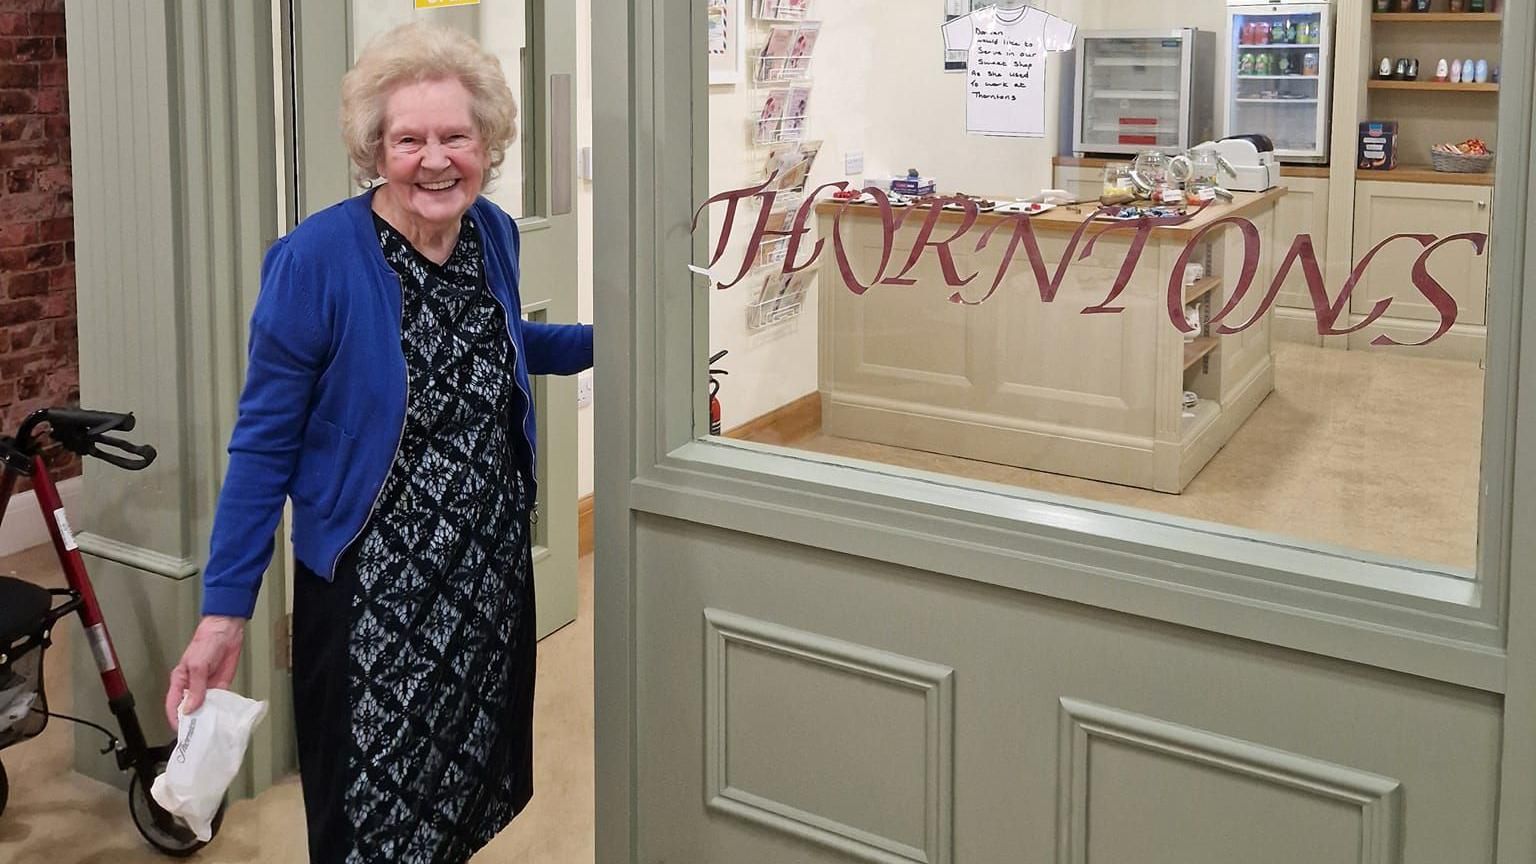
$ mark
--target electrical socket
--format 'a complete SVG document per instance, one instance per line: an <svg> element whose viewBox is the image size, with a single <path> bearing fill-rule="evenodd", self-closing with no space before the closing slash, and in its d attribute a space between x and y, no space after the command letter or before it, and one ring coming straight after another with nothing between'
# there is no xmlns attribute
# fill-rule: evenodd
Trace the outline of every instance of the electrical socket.
<svg viewBox="0 0 1536 864"><path fill-rule="evenodd" d="M591 405L593 398L593 374L591 369L580 373L577 377L577 409L585 408Z"/></svg>

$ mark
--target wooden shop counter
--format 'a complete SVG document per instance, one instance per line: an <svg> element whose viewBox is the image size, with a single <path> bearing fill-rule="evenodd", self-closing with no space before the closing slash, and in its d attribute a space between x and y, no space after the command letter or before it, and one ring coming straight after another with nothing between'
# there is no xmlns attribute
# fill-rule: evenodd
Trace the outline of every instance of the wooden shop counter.
<svg viewBox="0 0 1536 864"><path fill-rule="evenodd" d="M1011 224L1000 226L982 252L974 251L983 232L1012 217L986 212L952 247L958 277L977 276L962 288L949 286L936 249L926 248L904 285L879 284L858 295L845 286L829 247L820 272L820 383L824 434L1175 493L1181 492L1273 389L1270 312L1241 333L1217 336L1205 322L1227 302L1243 268L1244 235L1231 225L1196 238L1201 229L1224 217L1242 216L1259 232L1258 270L1244 300L1225 320L1233 326L1254 317L1283 250L1275 251L1274 209L1285 189L1236 194L1233 202L1209 207L1188 223L1154 229L1122 294L1111 303L1124 311L1083 313L1104 303L1128 255L1135 232L1126 228L1099 237L1088 258L1071 261L1052 300L1046 303L1024 244L1001 267L1013 233ZM875 206L826 201L817 204L819 234L830 247L836 219L842 248L858 280L874 279L887 249L881 213ZM1075 233L1093 207L1064 207L1031 218L1048 283ZM1174 289L1178 303L1199 305L1201 332L1189 341L1169 318L1169 283L1177 261L1188 246L1207 277ZM900 274L925 220L916 210L894 236L886 276ZM964 216L945 211L930 238L936 242L953 234ZM1201 397L1193 411L1182 407L1186 390ZM1080 242L1074 259L1101 224L1097 221Z"/></svg>

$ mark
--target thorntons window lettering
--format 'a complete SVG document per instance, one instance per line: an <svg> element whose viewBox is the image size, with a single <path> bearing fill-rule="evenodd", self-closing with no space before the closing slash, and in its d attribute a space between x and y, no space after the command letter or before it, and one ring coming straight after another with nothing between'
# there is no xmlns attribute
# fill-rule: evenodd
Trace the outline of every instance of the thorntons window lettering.
<svg viewBox="0 0 1536 864"><path fill-rule="evenodd" d="M1459 309L1452 295L1428 272L1430 258L1447 245L1468 242L1478 257L1486 253L1487 233L1465 232L1442 236L1430 233L1397 233L1380 240L1354 265L1338 296L1330 300L1310 233L1295 236L1255 313L1238 325L1227 324L1225 319L1246 299L1254 281L1263 249L1259 231L1249 219L1228 215L1203 227L1188 240L1170 276L1167 297L1168 318L1183 334L1196 331L1184 315L1182 286L1185 270L1198 244L1216 229L1230 225L1241 233L1244 251L1241 273L1231 297L1209 322L1219 334L1237 334L1257 324L1271 310L1293 268L1300 265L1321 336L1339 336L1361 331L1385 315L1392 303L1391 296L1378 300L1361 320L1347 327L1336 326L1348 309L1352 293L1380 251L1393 243L1417 242L1421 250L1410 271L1410 283L1440 316L1437 329L1421 342L1403 343L1383 334L1372 338L1372 345L1425 346L1442 337L1456 321ZM878 273L866 284L854 272L843 241L841 219L855 200L844 200L833 220L832 245L841 278L852 294L861 295L877 285L910 286L917 281L908 277L929 248L935 251L948 288L968 287L981 273L960 275L951 246L969 238L981 212L975 202L963 196L943 196L897 213L883 189L869 185L860 191L874 200L883 224L884 243ZM1185 215L1142 218L1100 226L1090 237L1087 231L1108 208L1097 208L1084 219L1072 235L1052 275L1047 275L1046 264L1031 224L1032 214L1010 214L975 237L973 252L984 251L1000 228L1010 227L1008 246L987 290L972 298L957 290L947 298L956 304L979 305L996 293L1021 248L1029 262L1043 303L1052 303L1072 262L1089 258L1099 238L1111 232L1135 231L1124 261L1103 302L1082 309L1083 314L1117 314L1125 308L1111 305L1128 286L1153 229L1181 225L1193 220L1205 207L1204 203ZM845 180L822 184L806 197L787 231L768 228L777 191L772 177L760 184L713 195L695 212L693 228L709 206L724 202L726 210L718 242L709 264L710 271L725 255L739 206L750 197L763 200L739 273L729 282L716 281L718 290L730 289L747 277L766 237L788 237L782 273L788 275L811 267L824 252L825 238L816 240L806 260L800 262L802 241L819 195L826 190L847 191L851 184ZM897 234L913 211L926 214L901 271L889 276ZM945 205L960 206L963 215L958 225L941 239L933 239Z"/></svg>

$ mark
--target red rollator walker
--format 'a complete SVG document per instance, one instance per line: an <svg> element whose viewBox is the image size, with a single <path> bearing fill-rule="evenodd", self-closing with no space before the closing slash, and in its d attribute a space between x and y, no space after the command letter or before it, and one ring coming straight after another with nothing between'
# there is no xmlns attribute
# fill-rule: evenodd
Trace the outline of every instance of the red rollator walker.
<svg viewBox="0 0 1536 864"><path fill-rule="evenodd" d="M0 515L4 514L19 476L30 478L68 588L49 590L15 578L0 577L0 751L41 734L52 716L94 728L109 738L103 754L114 753L120 770L130 771L129 808L134 824L151 846L173 857L188 857L204 845L185 824L164 810L150 796L150 786L166 765L175 743L151 747L147 743L97 599L42 452L48 439L79 456L97 458L128 471L144 470L156 459L156 451L148 445L136 445L108 433L132 431L136 422L132 415L66 408L41 409L27 417L14 437L0 437ZM43 654L55 625L70 614L78 614L100 675L109 707L119 726L120 736L95 723L49 712L43 677ZM9 781L0 763L0 815L4 810L9 796ZM217 833L225 811L222 804L212 826ZM37 435L46 426L48 438Z"/></svg>

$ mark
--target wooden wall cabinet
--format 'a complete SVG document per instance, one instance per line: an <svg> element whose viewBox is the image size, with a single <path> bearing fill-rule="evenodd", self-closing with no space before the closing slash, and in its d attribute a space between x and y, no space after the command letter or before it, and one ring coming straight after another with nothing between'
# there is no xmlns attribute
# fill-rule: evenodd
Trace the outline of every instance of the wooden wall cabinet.
<svg viewBox="0 0 1536 864"><path fill-rule="evenodd" d="M1104 169L1102 164L1095 165L1057 164L1054 168L1054 183L1055 187L1072 193L1078 201L1096 199L1102 194L1104 182Z"/></svg>
<svg viewBox="0 0 1536 864"><path fill-rule="evenodd" d="M1433 233L1442 237L1465 232L1490 233L1493 189L1488 186L1370 181L1356 183L1354 258L1358 262L1379 242L1397 233ZM1437 328L1440 314L1411 283L1411 270L1423 248L1411 239L1400 239L1381 249L1368 267L1351 300L1352 321L1361 320L1381 298L1391 298L1391 305L1381 320L1350 338L1350 347L1366 348L1375 336L1384 332L1400 342L1421 341ZM1477 255L1471 243L1459 242L1438 249L1428 261L1428 271L1457 302L1457 323L1445 337L1415 351L1431 356L1473 360L1482 359L1488 277L1488 255Z"/></svg>

